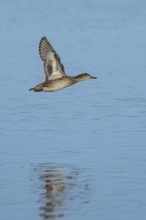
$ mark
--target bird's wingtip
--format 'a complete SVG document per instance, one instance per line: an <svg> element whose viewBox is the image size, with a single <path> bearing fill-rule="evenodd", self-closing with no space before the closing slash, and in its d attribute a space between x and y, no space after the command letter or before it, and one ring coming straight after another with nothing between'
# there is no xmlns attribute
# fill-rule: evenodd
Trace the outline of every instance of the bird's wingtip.
<svg viewBox="0 0 146 220"><path fill-rule="evenodd" d="M41 39L42 42L44 40L48 38L46 36L42 36Z"/></svg>

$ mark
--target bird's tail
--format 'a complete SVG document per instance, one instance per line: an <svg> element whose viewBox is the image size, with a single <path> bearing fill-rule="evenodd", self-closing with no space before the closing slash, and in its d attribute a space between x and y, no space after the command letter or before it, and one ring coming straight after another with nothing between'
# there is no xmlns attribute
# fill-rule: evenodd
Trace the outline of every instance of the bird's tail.
<svg viewBox="0 0 146 220"><path fill-rule="evenodd" d="M43 87L43 84L42 83L38 85L33 88L30 88L29 91L32 91L37 92L42 91Z"/></svg>
<svg viewBox="0 0 146 220"><path fill-rule="evenodd" d="M30 88L29 91L35 91L35 88Z"/></svg>

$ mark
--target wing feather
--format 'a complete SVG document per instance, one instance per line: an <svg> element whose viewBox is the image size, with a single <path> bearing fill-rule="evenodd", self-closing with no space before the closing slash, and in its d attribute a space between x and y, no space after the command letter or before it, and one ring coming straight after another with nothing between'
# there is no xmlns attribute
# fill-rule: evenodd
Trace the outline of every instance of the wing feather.
<svg viewBox="0 0 146 220"><path fill-rule="evenodd" d="M39 53L41 58L44 63L44 69L46 77L46 80L50 80L63 77L65 74L64 67L59 56L54 49L47 39L46 37L42 37L40 41L39 48Z"/></svg>

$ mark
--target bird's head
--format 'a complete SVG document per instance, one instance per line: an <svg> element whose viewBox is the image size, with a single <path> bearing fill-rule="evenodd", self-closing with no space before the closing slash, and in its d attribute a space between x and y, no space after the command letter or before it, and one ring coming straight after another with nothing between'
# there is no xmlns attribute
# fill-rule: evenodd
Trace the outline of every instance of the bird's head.
<svg viewBox="0 0 146 220"><path fill-rule="evenodd" d="M83 73L77 76L76 77L76 78L78 81L92 79L96 79L98 77L92 76L88 73Z"/></svg>

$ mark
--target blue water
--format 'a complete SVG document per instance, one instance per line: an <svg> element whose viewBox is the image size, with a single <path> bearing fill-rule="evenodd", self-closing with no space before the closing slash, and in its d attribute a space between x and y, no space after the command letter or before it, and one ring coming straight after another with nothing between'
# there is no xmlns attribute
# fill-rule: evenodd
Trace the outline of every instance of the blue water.
<svg viewBox="0 0 146 220"><path fill-rule="evenodd" d="M146 2L142 0L97 0L62 1L52 0L36 1L32 0L20 1L12 1L8 0L1 3L0 12L0 46L1 50L0 55L1 60L0 71L0 219L5 220L13 219L18 220L46 219L81 220L91 219L110 220L145 220L146 212L146 112L146 64L145 60L146 48ZM92 75L99 79L86 81L53 93L33 93L28 90L44 80L43 66L38 53L38 46L41 36L46 36L59 54L65 67L65 71L70 75L76 75L83 72L88 72Z"/></svg>

